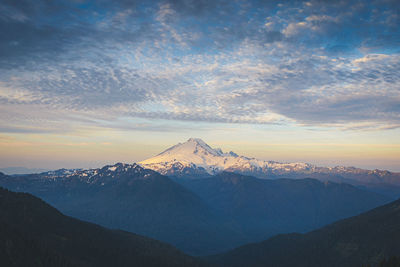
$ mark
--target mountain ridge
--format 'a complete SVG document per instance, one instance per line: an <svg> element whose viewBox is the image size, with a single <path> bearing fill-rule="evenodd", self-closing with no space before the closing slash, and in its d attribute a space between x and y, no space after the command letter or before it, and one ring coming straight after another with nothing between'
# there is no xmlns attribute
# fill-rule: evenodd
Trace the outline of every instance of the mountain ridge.
<svg viewBox="0 0 400 267"><path fill-rule="evenodd" d="M352 217L341 220L319 229L304 234L294 233L277 235L261 242L250 244L237 248L226 253L208 257L209 261L219 265L232 267L247 266L252 267L271 266L288 267L292 266L307 267L317 267L321 266L332 267L375 266L391 257L400 255L400 199ZM398 266L399 260L396 264L379 266Z"/></svg>
<svg viewBox="0 0 400 267"><path fill-rule="evenodd" d="M198 179L174 179L179 183L198 195L207 203L224 216L233 219L243 232L254 240L262 240L277 233L300 232L307 232L338 220L364 212L374 207L387 203L390 199L373 192L362 190L352 185L327 181L323 182L311 178L303 179L262 179L230 172L223 172L210 178ZM373 203L381 203L376 205Z"/></svg>
<svg viewBox="0 0 400 267"><path fill-rule="evenodd" d="M385 185L393 185L399 188L392 194L396 197L400 196L400 173L391 172L386 170L369 170L352 167L337 166L335 167L321 167L307 163L302 162L284 163L256 159L238 155L233 152L225 153L219 148L212 148L199 138L190 138L186 142L175 145L167 149L154 157L138 162L143 167L154 170L162 174L170 176L189 178L196 178L209 177L224 171L235 172L241 174L270 179L281 178L314 178L323 181L330 180L330 181L350 183L354 185L370 187Z"/></svg>

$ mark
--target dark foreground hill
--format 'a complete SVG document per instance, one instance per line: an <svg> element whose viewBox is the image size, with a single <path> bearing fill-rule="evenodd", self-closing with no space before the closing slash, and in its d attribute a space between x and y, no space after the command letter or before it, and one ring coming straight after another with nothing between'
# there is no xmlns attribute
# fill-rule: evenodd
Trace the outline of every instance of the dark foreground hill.
<svg viewBox="0 0 400 267"><path fill-rule="evenodd" d="M64 215L38 198L26 193L16 193L0 188L0 266L200 266L199 261L183 253L171 246L155 240L123 231L106 229L97 225L81 221Z"/></svg>
<svg viewBox="0 0 400 267"><path fill-rule="evenodd" d="M271 266L287 267L291 266L304 267L322 266L329 267L364 266L399 266L398 258L393 258L388 262L384 261L394 256L400 256L400 199L389 204L377 208L357 216L342 220L320 229L306 234L289 234L279 235L262 242L243 246L227 253L210 257L211 262L225 266Z"/></svg>

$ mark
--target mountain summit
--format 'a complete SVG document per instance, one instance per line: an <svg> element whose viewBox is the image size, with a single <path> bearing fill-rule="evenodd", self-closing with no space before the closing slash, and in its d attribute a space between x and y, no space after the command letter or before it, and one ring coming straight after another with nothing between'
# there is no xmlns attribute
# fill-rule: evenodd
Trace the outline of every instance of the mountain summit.
<svg viewBox="0 0 400 267"><path fill-rule="evenodd" d="M233 152L225 153L219 148L212 148L201 139L199 138L189 138L186 142L175 145L154 157L140 162L143 167L155 170L163 174L174 175L180 176L179 173L183 174L194 175L194 174L213 175L222 171L243 161L251 160L245 157L240 157Z"/></svg>
<svg viewBox="0 0 400 267"><path fill-rule="evenodd" d="M271 170L278 172L283 172L287 171L291 172L308 170L314 166L306 163L279 163L271 161L265 161L238 155L232 151L225 153L219 148L212 148L201 139L197 138L189 138L186 142L175 145L169 148L155 157L139 162L143 167L155 170L165 175L183 176L204 175L214 175L222 171L229 171L265 177Z"/></svg>
<svg viewBox="0 0 400 267"><path fill-rule="evenodd" d="M188 159L189 156L192 160L196 161L200 158L203 160L207 160L211 156L217 157L224 156L224 154L221 149L213 149L200 138L189 138L186 142L178 144L166 150L158 155L157 158L162 157L169 160L171 156L173 157L177 156L179 157L183 157L183 159Z"/></svg>
<svg viewBox="0 0 400 267"><path fill-rule="evenodd" d="M378 185L395 185L400 186L400 173L393 173L388 171L378 170L366 170L353 167L345 167L341 166L333 167L319 167L311 164L299 162L295 163L281 163L273 161L268 161L240 156L233 152L225 153L219 148L212 148L201 139L197 138L190 138L186 142L175 145L154 157L150 158L139 163L142 167L154 170L162 174L179 177L189 177L194 178L211 176L224 171L234 172L247 175L255 176L261 178L315 178L324 181L329 180L339 182L344 182L356 185L362 185L367 186L371 184Z"/></svg>
<svg viewBox="0 0 400 267"><path fill-rule="evenodd" d="M175 169L190 168L202 171L209 174L215 174L225 169L228 161L231 161L239 156L232 152L228 153L223 153L221 149L213 149L202 140L199 138L189 138L186 142L175 145L154 157L140 162L141 165L147 168L155 170L163 174L171 174L169 171Z"/></svg>

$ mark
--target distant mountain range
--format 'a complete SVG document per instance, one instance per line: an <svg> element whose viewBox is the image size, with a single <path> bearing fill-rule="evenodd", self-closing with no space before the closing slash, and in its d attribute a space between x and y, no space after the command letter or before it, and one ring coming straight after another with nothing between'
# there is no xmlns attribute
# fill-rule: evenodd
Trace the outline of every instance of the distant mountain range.
<svg viewBox="0 0 400 267"><path fill-rule="evenodd" d="M267 161L240 156L233 152L225 153L219 148L215 149L206 144L203 140L196 138L191 138L185 142L173 146L156 156L138 163L143 167L154 170L162 174L170 176L189 178L201 178L208 177L226 171L268 179L285 178L297 179L306 178L314 178L323 181L330 181L355 185L377 192L389 195L395 198L400 196L400 173L395 173L385 170L366 170L353 167L345 167L341 166L333 167L320 167L306 163L281 163L273 161Z"/></svg>
<svg viewBox="0 0 400 267"><path fill-rule="evenodd" d="M223 254L210 257L207 259L218 266L228 266L232 267L246 266L250 267L267 266L289 267L293 266L302 267L342 267L365 266L375 266L396 267L400 266L400 199L389 204L377 208L357 216L342 220L315 231L304 234L287 234L275 236L263 242L243 246Z"/></svg>
<svg viewBox="0 0 400 267"><path fill-rule="evenodd" d="M267 180L225 172L206 179L190 179L170 178L135 164L125 164L119 163L98 169L82 170L61 170L29 175L15 176L0 175L0 185L15 191L29 192L43 199L67 215L96 223L112 228L118 228L167 242L192 255L204 255L226 251L243 244L262 240L278 233L301 231L308 231L343 218L357 214L388 202L390 198L349 185L330 182L323 182L313 179L285 179Z"/></svg>
<svg viewBox="0 0 400 267"><path fill-rule="evenodd" d="M40 173L48 171L48 169L39 168L35 168L17 167L6 167L4 168L0 168L0 172L11 175L18 174L25 174Z"/></svg>
<svg viewBox="0 0 400 267"><path fill-rule="evenodd" d="M203 265L200 261L184 254L171 246L152 239L118 230L110 230L97 225L81 221L64 215L38 198L26 193L16 193L0 188L0 266L30 267L49 266L77 266L81 267L114 266L197 266Z"/></svg>

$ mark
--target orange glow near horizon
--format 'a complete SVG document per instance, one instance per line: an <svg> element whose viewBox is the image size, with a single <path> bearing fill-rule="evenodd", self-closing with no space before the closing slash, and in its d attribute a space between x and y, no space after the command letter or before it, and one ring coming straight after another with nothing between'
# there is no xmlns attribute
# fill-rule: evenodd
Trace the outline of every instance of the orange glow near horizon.
<svg viewBox="0 0 400 267"><path fill-rule="evenodd" d="M86 168L97 167L118 162L134 163L153 156L179 142L184 142L190 137L200 137L212 147L219 147L224 151L233 151L240 155L281 162L306 162L321 166L335 166L339 165L352 166L369 169L386 169L392 171L400 171L400 144L393 142L397 139L381 138L376 138L373 133L358 134L350 132L346 134L341 133L334 139L330 133L329 138L319 133L296 130L297 135L295 138L290 135L290 131L273 131L267 137L262 130L230 127L209 133L205 132L191 133L129 132L104 129L83 134L67 135L45 134L0 134L0 151L1 167L9 167L20 166L32 168L46 168L50 169L65 168ZM246 139L246 133L252 132L253 139ZM354 143L354 135L358 135L359 143ZM381 140L381 143L373 143L374 140ZM325 139L330 142L321 142Z"/></svg>

